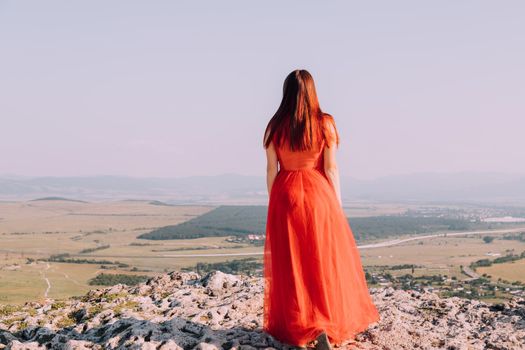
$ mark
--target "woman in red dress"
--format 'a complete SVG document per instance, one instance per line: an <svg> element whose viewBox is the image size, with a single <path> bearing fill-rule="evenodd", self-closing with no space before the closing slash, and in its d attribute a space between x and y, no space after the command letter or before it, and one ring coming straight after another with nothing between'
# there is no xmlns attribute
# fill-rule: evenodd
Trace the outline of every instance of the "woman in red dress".
<svg viewBox="0 0 525 350"><path fill-rule="evenodd" d="M317 348L330 349L332 344L340 345L368 327L371 323L379 321L379 313L371 299L354 237L342 207L339 178L335 153L339 143L339 137L333 117L321 111L317 97L313 77L305 70L295 70L289 74L284 83L282 103L268 124L264 134L264 145L267 157L267 187L269 196L264 253L264 313L263 330L281 342L294 346L305 347L310 343L317 343Z"/></svg>

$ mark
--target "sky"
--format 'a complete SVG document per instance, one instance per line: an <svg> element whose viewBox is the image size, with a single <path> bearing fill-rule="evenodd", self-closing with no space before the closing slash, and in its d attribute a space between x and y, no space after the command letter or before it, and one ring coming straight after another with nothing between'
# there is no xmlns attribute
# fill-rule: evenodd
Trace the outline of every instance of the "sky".
<svg viewBox="0 0 525 350"><path fill-rule="evenodd" d="M223 174L266 175L266 157L262 142L264 129L280 103L284 78L295 69L307 69L314 78L322 110L334 116L341 140L337 154L340 175L364 179L417 172L458 172L465 171L525 173L525 4L521 1L284 1L46 1L0 0L0 174L55 176L123 175L138 177L174 177Z"/></svg>

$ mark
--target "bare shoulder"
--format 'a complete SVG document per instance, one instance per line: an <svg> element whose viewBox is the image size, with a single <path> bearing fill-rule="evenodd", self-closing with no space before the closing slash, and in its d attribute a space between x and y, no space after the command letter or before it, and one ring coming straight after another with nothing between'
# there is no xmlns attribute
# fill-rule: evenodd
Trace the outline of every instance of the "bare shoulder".
<svg viewBox="0 0 525 350"><path fill-rule="evenodd" d="M324 122L334 122L335 124L335 119L331 114L327 113L323 113L322 117Z"/></svg>
<svg viewBox="0 0 525 350"><path fill-rule="evenodd" d="M266 129L263 138L263 142L265 145L268 140L268 138L271 132L271 129ZM270 141L270 147L272 143Z"/></svg>
<svg viewBox="0 0 525 350"><path fill-rule="evenodd" d="M323 130L329 149L334 143L337 147L339 144L339 136L334 118L331 114L325 113L322 116L322 122Z"/></svg>

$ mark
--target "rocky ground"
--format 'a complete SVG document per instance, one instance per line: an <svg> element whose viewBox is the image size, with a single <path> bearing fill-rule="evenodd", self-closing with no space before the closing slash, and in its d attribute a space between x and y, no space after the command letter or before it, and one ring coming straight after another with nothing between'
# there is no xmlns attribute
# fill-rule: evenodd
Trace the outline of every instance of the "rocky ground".
<svg viewBox="0 0 525 350"><path fill-rule="evenodd" d="M201 276L194 272L175 271L152 278L146 282L132 287L121 285L91 291L84 296L61 301L48 299L45 303L28 302L23 306L0 306L0 349L242 349L290 349L287 345L262 332L262 298L264 285L262 278L227 274L217 271ZM374 302L381 313L381 322L372 325L355 339L344 344L340 349L458 349L525 349L525 299L516 298L505 304L491 305L482 302L458 298L443 299L431 292L402 291L390 288L371 289Z"/></svg>

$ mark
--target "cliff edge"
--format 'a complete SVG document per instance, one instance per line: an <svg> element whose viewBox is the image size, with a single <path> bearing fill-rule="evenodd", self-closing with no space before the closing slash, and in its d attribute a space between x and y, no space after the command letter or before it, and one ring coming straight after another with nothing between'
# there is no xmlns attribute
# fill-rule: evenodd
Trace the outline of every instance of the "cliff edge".
<svg viewBox="0 0 525 350"><path fill-rule="evenodd" d="M264 283L262 278L227 274L215 270L202 276L195 272L176 271L154 277L136 286L119 285L90 291L86 295L61 301L49 299L42 303L29 302L22 306L0 306L0 349L204 349L291 349L261 330ZM525 350L525 299L515 298L504 304L491 305L483 302L455 297L443 299L433 292L404 291L391 288L373 288L370 292L382 318L379 323L373 324L355 339L344 344L340 349L445 349L449 350L494 349Z"/></svg>

